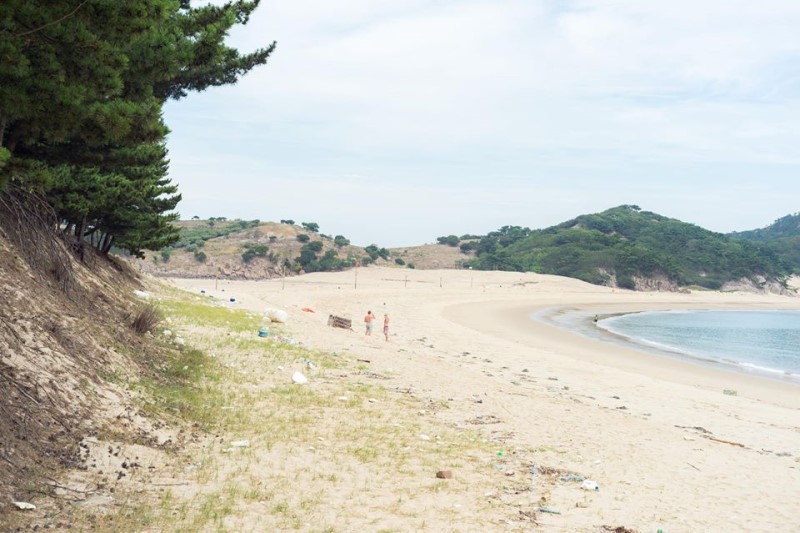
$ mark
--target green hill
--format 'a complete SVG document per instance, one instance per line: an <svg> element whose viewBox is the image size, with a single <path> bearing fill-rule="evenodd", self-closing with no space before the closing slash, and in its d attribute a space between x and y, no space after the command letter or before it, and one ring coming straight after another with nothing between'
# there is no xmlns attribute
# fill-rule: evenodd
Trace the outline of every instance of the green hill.
<svg viewBox="0 0 800 533"><path fill-rule="evenodd" d="M791 265L794 274L800 274L800 213L784 216L765 228L731 234L731 238L755 242L759 244Z"/></svg>
<svg viewBox="0 0 800 533"><path fill-rule="evenodd" d="M730 235L735 238L765 242L773 241L785 238L795 238L800 237L800 212L792 215L788 215L778 219L772 224L764 228L747 231L730 233Z"/></svg>
<svg viewBox="0 0 800 533"><path fill-rule="evenodd" d="M719 289L726 283L748 280L759 286L769 282L783 282L793 271L791 263L771 245L751 240L712 232L691 224L642 210L636 205L623 205L596 214L584 215L541 231L509 225L480 238L474 247L477 256L465 264L474 268L540 272L577 278L591 283L613 285L631 289L691 286Z"/></svg>

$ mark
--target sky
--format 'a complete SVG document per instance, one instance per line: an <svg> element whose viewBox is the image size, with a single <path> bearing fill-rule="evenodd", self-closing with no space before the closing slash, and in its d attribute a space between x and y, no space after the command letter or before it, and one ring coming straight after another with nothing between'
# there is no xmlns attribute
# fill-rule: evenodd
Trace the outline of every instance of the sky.
<svg viewBox="0 0 800 533"><path fill-rule="evenodd" d="M169 127L170 175L184 197L178 208L182 217L218 217L319 223L322 234L347 236L354 244L393 247L434 242L441 235L484 234L509 224L539 229L627 203L721 233L758 228L800 210L800 2L796 0L371 0L264 0L247 25L232 32L229 43L245 52L278 41L269 63L247 74L236 85L214 88L167 104L164 116Z"/></svg>

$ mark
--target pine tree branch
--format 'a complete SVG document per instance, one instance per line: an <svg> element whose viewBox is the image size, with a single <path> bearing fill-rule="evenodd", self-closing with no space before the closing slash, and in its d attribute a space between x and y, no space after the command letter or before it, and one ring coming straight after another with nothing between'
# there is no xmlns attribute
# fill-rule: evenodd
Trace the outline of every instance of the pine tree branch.
<svg viewBox="0 0 800 533"><path fill-rule="evenodd" d="M68 18L72 16L88 2L88 0L83 0L78 6L69 13L56 20L43 25L37 28L21 33L15 35L15 37L20 37L28 35L34 33L38 32L52 25L59 23Z"/></svg>

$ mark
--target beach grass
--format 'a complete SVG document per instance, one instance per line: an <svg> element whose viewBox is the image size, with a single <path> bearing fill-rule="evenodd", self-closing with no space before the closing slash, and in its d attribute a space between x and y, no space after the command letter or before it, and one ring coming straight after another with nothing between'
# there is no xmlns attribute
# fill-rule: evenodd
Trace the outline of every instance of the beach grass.
<svg viewBox="0 0 800 533"><path fill-rule="evenodd" d="M151 416L193 426L202 433L201 445L189 457L174 455L176 479L187 479L174 489L139 494L120 486L117 491L131 501L117 511L104 514L77 513L99 530L112 523L117 531L162 530L226 531L254 521L275 530L336 531L337 519L330 518L331 501L338 490L383 494L386 478L426 476L414 489L399 490L401 503L386 503L383 514L406 513L407 502L425 495L465 491L462 485L436 479L433 474L440 468L467 468L487 471L493 447L474 430L437 425L429 413L447 408L447 402L424 402L411 394L401 394L371 380L370 368L351 357L312 350L283 336L282 327L271 328L272 337L258 337L261 317L172 289L165 289L158 304L172 335L163 339L167 346L153 374L132 385L141 395L141 408ZM312 383L298 386L289 379L293 370L307 373ZM170 344L177 336L186 340L180 347ZM359 479L360 486L351 487L352 479ZM309 518L319 527L310 530Z"/></svg>

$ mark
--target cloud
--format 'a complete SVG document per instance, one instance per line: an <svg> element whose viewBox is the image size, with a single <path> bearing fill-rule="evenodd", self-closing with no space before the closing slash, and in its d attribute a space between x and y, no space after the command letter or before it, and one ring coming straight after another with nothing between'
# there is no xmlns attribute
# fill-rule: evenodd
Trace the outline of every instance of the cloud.
<svg viewBox="0 0 800 533"><path fill-rule="evenodd" d="M800 99L800 2L725 0L643 2L639 0L441 1L298 0L262 4L248 26L233 35L234 43L246 50L278 40L278 48L270 64L247 75L235 86L216 89L167 106L173 177L180 183L185 200L200 209L212 183L224 178L232 209L257 203L251 191L265 189L267 211L250 217L267 219L273 209L297 219L290 211L312 210L376 239L357 222L355 213L386 220L377 236L386 238L389 226L411 212L414 221L391 232L412 231L429 239L455 219L474 226L558 222L586 211L624 203L646 204L645 199L673 198L670 187L683 186L677 197L717 195L720 182L733 185L726 197L739 209L758 202L762 220L770 221L785 212L767 213L771 201L760 202L736 184L758 179L773 189L797 190L787 179L798 166ZM707 216L730 217L721 207ZM325 206L329 204L354 202L345 209ZM311 201L309 191L323 191Z"/></svg>

